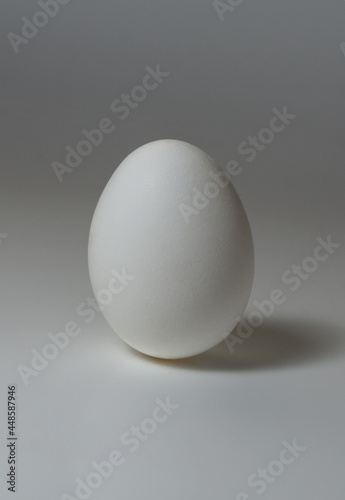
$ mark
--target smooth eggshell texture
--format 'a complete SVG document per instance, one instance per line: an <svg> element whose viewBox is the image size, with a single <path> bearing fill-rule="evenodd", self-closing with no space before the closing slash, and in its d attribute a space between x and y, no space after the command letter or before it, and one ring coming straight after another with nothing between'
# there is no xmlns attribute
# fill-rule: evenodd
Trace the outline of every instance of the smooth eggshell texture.
<svg viewBox="0 0 345 500"><path fill-rule="evenodd" d="M254 261L253 243L247 216L239 198L225 173L221 175L222 186L215 183L214 179L219 170L214 161L200 149L185 142L174 140L160 140L142 146L125 158L110 179L101 196L93 216L89 241L89 267L91 282L95 296L108 323L126 343L142 353L161 358L183 358L206 351L221 342L235 327L246 306L252 288Z"/></svg>

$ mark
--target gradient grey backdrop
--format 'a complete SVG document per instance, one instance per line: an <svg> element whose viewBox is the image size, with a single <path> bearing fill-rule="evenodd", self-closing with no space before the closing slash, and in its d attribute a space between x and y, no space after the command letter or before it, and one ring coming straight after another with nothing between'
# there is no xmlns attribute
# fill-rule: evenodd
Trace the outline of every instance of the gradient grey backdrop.
<svg viewBox="0 0 345 500"><path fill-rule="evenodd" d="M157 397L168 397L180 407L135 453L126 452L126 461L89 498L233 499L245 491L251 500L259 496L246 482L249 476L279 456L283 440L296 441L307 449L266 490L262 498L282 500L340 498L344 490L344 323L344 251L345 57L340 44L345 41L345 2L341 0L245 0L220 20L211 0L140 1L76 0L60 7L60 12L15 54L6 34L21 32L23 15L29 19L41 8L35 0L1 1L1 198L0 237L1 287L1 375L0 482L1 498L13 498L6 487L6 385L17 383L18 411L18 474L16 499L60 499L64 493L74 495L77 477L84 479L92 470L91 462L105 460L118 445L122 433L151 415ZM256 257L255 281L248 311L253 309L252 301L265 299L275 287L286 291L287 300L232 356L224 344L204 355L177 363L164 363L136 354L119 340L100 315L87 326L76 313L76 306L92 295L87 268L87 240L93 210L106 183L123 158L140 145L161 138L174 138L191 142L208 152L223 168L232 159L239 161L243 171L232 179L248 213L254 237ZM18 373L18 364L30 365L32 348L40 351L48 341L47 333L62 330L68 321L77 321L83 332L25 387ZM67 144L73 147L82 139L81 130L95 128L103 117L110 117L117 128L60 184L50 164L55 161L64 162ZM312 254L318 237L328 236L342 245L293 293L281 282L282 273ZM250 163L236 151L239 143L268 125L274 107L281 111L284 106L297 117ZM142 82L147 66L171 73L123 122L110 109L110 103Z"/></svg>

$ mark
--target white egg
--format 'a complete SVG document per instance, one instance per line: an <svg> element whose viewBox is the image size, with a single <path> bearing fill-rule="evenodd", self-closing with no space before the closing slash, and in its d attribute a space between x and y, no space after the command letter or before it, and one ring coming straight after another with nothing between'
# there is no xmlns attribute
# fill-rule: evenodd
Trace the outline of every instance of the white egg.
<svg viewBox="0 0 345 500"><path fill-rule="evenodd" d="M251 231L244 208L228 177L207 154L198 148L185 142L174 140L159 140L140 147L125 158L110 179L99 200L92 220L89 242L89 271L95 297L106 319L115 332L129 345L142 353L161 358L184 358L204 352L221 342L235 327L248 302L253 280L254 255Z"/></svg>

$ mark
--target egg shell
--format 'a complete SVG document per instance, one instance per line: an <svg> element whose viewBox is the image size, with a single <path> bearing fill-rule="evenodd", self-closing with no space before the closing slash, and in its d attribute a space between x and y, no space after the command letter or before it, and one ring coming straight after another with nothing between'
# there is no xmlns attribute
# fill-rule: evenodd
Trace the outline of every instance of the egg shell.
<svg viewBox="0 0 345 500"><path fill-rule="evenodd" d="M91 224L88 255L90 276L95 297L108 323L125 342L140 352L159 358L183 358L201 353L220 343L235 327L248 302L253 280L254 256L252 236L247 216L238 195L227 176L206 153L191 144L175 140L160 140L143 145L126 157L109 180L99 200Z"/></svg>

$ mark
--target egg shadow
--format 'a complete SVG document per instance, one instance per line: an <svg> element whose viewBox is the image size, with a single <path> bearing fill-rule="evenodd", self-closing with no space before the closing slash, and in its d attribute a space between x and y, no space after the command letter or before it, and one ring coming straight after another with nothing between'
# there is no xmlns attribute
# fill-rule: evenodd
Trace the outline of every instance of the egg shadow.
<svg viewBox="0 0 345 500"><path fill-rule="evenodd" d="M140 353L131 348L127 348L131 354L150 363L154 363L177 369L183 369L221 371L253 370L288 367L288 366L309 364L327 358L345 353L345 331L338 326L305 319L294 319L286 317L277 319L267 319L262 326L255 328L251 336L243 340L242 344L233 345L232 352L228 342L224 341L212 349L202 354L189 358L173 360L166 360L154 358Z"/></svg>

